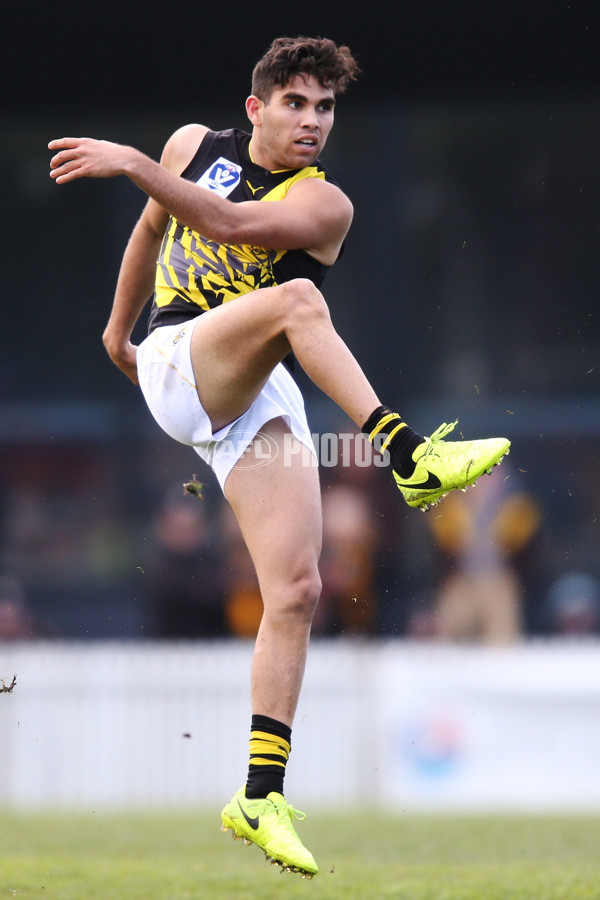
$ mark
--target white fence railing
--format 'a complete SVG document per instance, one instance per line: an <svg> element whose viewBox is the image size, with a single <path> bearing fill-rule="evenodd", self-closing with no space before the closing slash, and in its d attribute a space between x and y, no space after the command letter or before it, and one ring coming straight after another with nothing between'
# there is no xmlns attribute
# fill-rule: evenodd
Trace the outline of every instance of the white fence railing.
<svg viewBox="0 0 600 900"><path fill-rule="evenodd" d="M366 643L315 641L311 648L303 692L293 731L293 746L286 783L288 794L302 806L381 805L402 809L571 810L600 811L600 646L596 643L569 646L561 643L525 644L505 649L462 648L400 642ZM176 807L220 806L245 778L250 717L249 672L252 648L250 643L114 643L0 644L0 676L8 684L15 673L18 681L12 693L0 693L0 806L14 808Z"/></svg>

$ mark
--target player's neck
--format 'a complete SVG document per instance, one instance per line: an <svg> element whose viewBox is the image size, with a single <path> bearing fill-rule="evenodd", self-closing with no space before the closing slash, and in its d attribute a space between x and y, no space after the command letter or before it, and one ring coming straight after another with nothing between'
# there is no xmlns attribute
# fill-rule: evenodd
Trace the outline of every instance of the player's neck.
<svg viewBox="0 0 600 900"><path fill-rule="evenodd" d="M250 141L248 150L251 161L255 164L269 171L273 171L284 167L277 164L266 151L262 148L260 140L253 134Z"/></svg>

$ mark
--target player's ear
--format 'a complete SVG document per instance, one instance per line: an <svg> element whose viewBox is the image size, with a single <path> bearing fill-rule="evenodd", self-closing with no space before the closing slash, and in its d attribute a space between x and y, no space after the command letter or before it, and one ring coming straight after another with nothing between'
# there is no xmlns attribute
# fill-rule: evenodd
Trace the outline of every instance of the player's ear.
<svg viewBox="0 0 600 900"><path fill-rule="evenodd" d="M246 110L248 118L253 126L260 126L262 123L262 112L265 104L259 98L254 95L250 95L246 101Z"/></svg>

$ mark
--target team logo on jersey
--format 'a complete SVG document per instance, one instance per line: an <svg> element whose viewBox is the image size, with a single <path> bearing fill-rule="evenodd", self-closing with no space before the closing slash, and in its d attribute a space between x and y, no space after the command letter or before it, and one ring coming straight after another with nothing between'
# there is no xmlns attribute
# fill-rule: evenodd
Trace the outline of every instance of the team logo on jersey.
<svg viewBox="0 0 600 900"><path fill-rule="evenodd" d="M241 166L234 163L222 157L221 157L211 165L200 178L197 183L202 186L217 193L225 198L230 194L240 181Z"/></svg>

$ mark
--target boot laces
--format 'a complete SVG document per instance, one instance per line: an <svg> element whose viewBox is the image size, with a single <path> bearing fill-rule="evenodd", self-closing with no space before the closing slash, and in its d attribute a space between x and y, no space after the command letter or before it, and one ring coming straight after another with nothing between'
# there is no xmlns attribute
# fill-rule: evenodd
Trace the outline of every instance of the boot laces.
<svg viewBox="0 0 600 900"><path fill-rule="evenodd" d="M458 422L458 419L453 422L448 424L443 422L434 433L429 437L429 441L433 444L438 442L444 439L447 435L453 431Z"/></svg>
<svg viewBox="0 0 600 900"><path fill-rule="evenodd" d="M300 821L306 819L306 813L302 811L295 809L292 805L288 804L287 809L288 813L289 812L291 820L296 819Z"/></svg>
<svg viewBox="0 0 600 900"><path fill-rule="evenodd" d="M290 825L295 818L299 821L306 819L306 813L293 807L293 806L284 800L283 803L276 804L274 803L277 813L279 817L283 816L285 820L286 814L289 814L289 819Z"/></svg>

